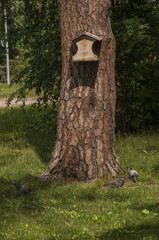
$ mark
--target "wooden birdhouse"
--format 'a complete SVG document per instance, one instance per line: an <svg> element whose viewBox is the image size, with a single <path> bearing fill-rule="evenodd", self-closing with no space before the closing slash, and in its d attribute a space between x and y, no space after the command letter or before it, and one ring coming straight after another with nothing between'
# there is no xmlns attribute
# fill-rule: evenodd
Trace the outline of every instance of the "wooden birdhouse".
<svg viewBox="0 0 159 240"><path fill-rule="evenodd" d="M100 42L102 39L102 38L87 32L79 36L74 39L73 38L73 42L77 45L77 51L75 55L73 57L73 62L86 61L98 61L99 59L99 52L97 52L94 46L94 45L96 42Z"/></svg>

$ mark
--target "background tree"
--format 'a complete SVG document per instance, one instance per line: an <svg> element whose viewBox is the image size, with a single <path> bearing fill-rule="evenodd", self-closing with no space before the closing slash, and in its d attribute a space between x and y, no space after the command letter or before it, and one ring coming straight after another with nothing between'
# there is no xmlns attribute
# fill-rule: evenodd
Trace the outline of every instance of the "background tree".
<svg viewBox="0 0 159 240"><path fill-rule="evenodd" d="M6 55L5 50L6 52L5 44L5 40L4 17L4 5L7 13L8 37L9 45L9 47L10 61L14 60L14 59L18 53L18 50L16 44L18 40L19 37L18 32L15 21L16 21L16 10L15 5L16 5L14 0L2 0L0 3L0 65L6 65Z"/></svg>
<svg viewBox="0 0 159 240"><path fill-rule="evenodd" d="M112 24L117 44L116 59L116 77L117 87L116 128L124 132L136 131L142 128L158 127L159 121L159 94L158 96L159 88L159 47L158 43L159 39L159 30L158 26L159 22L159 2L155 0L131 0L127 1L112 1Z"/></svg>
<svg viewBox="0 0 159 240"><path fill-rule="evenodd" d="M15 81L11 83L21 84L19 90L12 94L9 100L9 103L16 95L20 99L25 98L26 94L33 89L35 90L38 96L42 96L39 99L39 103L46 103L50 100L56 100L59 95L60 78L61 64L60 41L60 33L58 13L57 2L56 0L54 1L49 0L45 1L42 0L38 1L33 1L29 0L25 1L21 0L22 1L15 2L15 12L14 16L15 28L17 32L17 39L15 48L18 53L14 58L14 64L16 71ZM12 35L13 39L15 37Z"/></svg>
<svg viewBox="0 0 159 240"><path fill-rule="evenodd" d="M116 157L115 146L115 82L115 40L111 28L109 13L111 5L109 0L100 1L98 0L73 1L59 0L59 8L61 28L62 54L62 77L59 107L58 120L57 139L47 171L42 175L45 177L74 177L80 180L88 180L103 176L107 173L114 175L118 174L121 170L119 163ZM88 32L103 38L99 47L99 62L73 62L72 57L75 52L72 40L83 33Z"/></svg>

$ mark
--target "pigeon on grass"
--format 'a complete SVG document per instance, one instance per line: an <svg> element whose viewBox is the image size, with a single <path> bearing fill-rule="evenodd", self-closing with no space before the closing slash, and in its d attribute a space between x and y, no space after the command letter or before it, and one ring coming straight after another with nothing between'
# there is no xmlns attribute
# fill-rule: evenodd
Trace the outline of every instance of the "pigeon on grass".
<svg viewBox="0 0 159 240"><path fill-rule="evenodd" d="M30 192L34 192L32 191L34 190L28 187L15 182L11 183L15 186L20 194L26 194Z"/></svg>
<svg viewBox="0 0 159 240"><path fill-rule="evenodd" d="M138 172L130 167L127 167L130 179L131 178L135 183L138 177Z"/></svg>
<svg viewBox="0 0 159 240"><path fill-rule="evenodd" d="M124 184L126 176L123 176L122 178L114 182L107 184L106 184L103 186L114 188L122 187Z"/></svg>

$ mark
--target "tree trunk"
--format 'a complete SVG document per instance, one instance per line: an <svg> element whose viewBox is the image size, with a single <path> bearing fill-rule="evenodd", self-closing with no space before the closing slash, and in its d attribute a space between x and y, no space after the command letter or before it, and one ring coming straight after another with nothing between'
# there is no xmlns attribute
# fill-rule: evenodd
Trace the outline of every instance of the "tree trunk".
<svg viewBox="0 0 159 240"><path fill-rule="evenodd" d="M42 175L45 177L59 178L74 177L80 180L85 181L97 178L105 175L109 173L115 176L121 171L120 165L116 157L115 146L115 99L116 95L115 88L115 40L112 32L109 14L111 0L80 0L76 1L70 0L59 0L59 9L61 28L62 54L62 80L61 85L58 120L57 139L47 171ZM101 44L97 46L99 54L99 61L73 62L72 57L75 53L75 47L72 40L86 31L102 38Z"/></svg>

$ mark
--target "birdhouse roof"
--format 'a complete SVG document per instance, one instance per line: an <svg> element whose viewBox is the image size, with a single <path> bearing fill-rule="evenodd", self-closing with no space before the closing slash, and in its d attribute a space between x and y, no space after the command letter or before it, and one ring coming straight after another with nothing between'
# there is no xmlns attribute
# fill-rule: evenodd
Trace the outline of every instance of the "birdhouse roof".
<svg viewBox="0 0 159 240"><path fill-rule="evenodd" d="M78 36L73 39L74 42L77 42L81 40L86 39L92 41L92 40L95 41L96 40L101 41L102 39L102 37L97 36L88 32L87 32L83 34Z"/></svg>

